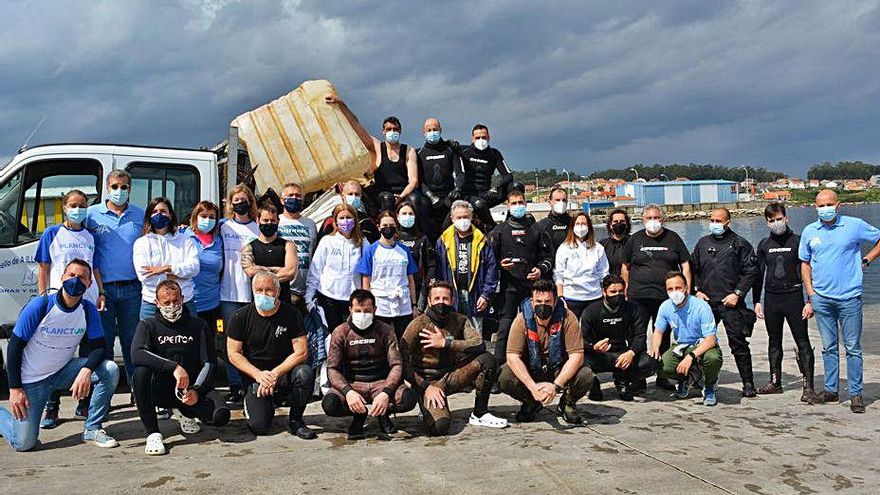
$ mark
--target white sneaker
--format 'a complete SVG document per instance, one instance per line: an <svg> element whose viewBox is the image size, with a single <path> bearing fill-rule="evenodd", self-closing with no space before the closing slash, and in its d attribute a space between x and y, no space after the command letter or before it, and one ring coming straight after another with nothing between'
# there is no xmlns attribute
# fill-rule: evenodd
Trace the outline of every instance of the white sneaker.
<svg viewBox="0 0 880 495"><path fill-rule="evenodd" d="M93 443L99 447L104 448L112 448L118 446L118 442L114 438L110 436L102 429L98 429L94 430L84 430L82 438L85 443Z"/></svg>
<svg viewBox="0 0 880 495"><path fill-rule="evenodd" d="M188 418L182 415L180 411L174 410L177 417L181 430L185 434L196 434L201 431L201 427L198 422L195 418Z"/></svg>
<svg viewBox="0 0 880 495"><path fill-rule="evenodd" d="M164 445L164 441L163 437L161 433L153 433L148 436L146 440L145 453L147 455L162 455L166 454L166 449Z"/></svg>
<svg viewBox="0 0 880 495"><path fill-rule="evenodd" d="M490 413L487 413L480 417L475 416L472 412L468 422L470 425L487 427L492 428L505 428L509 426L506 419L496 417Z"/></svg>

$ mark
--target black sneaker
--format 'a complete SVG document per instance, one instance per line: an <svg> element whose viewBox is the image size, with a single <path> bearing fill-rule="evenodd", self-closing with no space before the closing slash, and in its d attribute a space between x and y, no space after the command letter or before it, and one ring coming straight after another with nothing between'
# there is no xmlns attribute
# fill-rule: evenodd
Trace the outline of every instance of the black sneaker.
<svg viewBox="0 0 880 495"><path fill-rule="evenodd" d="M628 402L633 401L634 399L630 384L623 380L615 380L615 386L619 396L620 400Z"/></svg>
<svg viewBox="0 0 880 495"><path fill-rule="evenodd" d="M515 418L518 423L523 423L534 422L538 413L543 406L538 402L524 402L516 414Z"/></svg>
<svg viewBox="0 0 880 495"><path fill-rule="evenodd" d="M348 434L347 439L351 441L362 440L366 438L365 429L364 427L366 419L366 415L356 415L352 417L352 421L348 428Z"/></svg>
<svg viewBox="0 0 880 495"><path fill-rule="evenodd" d="M647 383L645 379L637 379L630 383L630 390L633 395L640 395L645 393L647 389Z"/></svg>
<svg viewBox="0 0 880 495"><path fill-rule="evenodd" d="M393 422L387 414L383 416L379 416L378 420L381 432L387 434L392 435L398 432L398 430Z"/></svg>
<svg viewBox="0 0 880 495"><path fill-rule="evenodd" d="M598 377L594 377L591 388L588 394L588 399L596 402L603 401L604 397L601 387L601 383Z"/></svg>
<svg viewBox="0 0 880 495"><path fill-rule="evenodd" d="M753 383L751 382L747 382L743 384L742 392L742 396L748 398L753 398L757 396L757 392Z"/></svg>
<svg viewBox="0 0 880 495"><path fill-rule="evenodd" d="M317 433L306 426L302 421L298 421L294 420L289 422L288 431L293 435L305 440L311 440L317 438Z"/></svg>
<svg viewBox="0 0 880 495"><path fill-rule="evenodd" d="M230 386L229 391L225 398L225 401L230 404L234 404L241 403L244 397L244 394L240 387L234 386Z"/></svg>
<svg viewBox="0 0 880 495"><path fill-rule="evenodd" d="M659 389L671 391L675 391L677 387L675 383L671 380L666 378L661 378L659 376L656 380L656 385Z"/></svg>

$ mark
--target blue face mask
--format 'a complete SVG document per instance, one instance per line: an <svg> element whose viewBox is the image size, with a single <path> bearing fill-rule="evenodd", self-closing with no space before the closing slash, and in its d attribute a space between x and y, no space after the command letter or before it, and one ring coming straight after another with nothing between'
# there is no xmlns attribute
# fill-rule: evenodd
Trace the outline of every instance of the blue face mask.
<svg viewBox="0 0 880 495"><path fill-rule="evenodd" d="M163 229L167 227L170 223L170 218L162 213L154 213L150 218L150 222L151 226L155 229Z"/></svg>
<svg viewBox="0 0 880 495"><path fill-rule="evenodd" d="M526 205L512 205L509 210L512 217L519 219L524 217L527 211Z"/></svg>
<svg viewBox="0 0 880 495"><path fill-rule="evenodd" d="M388 131L386 132L385 133L385 138L388 143L395 143L399 142L400 136L400 132L396 131Z"/></svg>
<svg viewBox="0 0 880 495"><path fill-rule="evenodd" d="M203 217L199 216L197 220L197 227L199 231L203 233L207 233L211 232L214 228L216 224L216 220L213 218Z"/></svg>
<svg viewBox="0 0 880 495"><path fill-rule="evenodd" d="M63 289L65 293L72 297L77 297L82 296L85 292L87 288L86 286L79 277L73 277L66 280L62 283Z"/></svg>
<svg viewBox="0 0 880 495"><path fill-rule="evenodd" d="M721 235L725 232L725 228L724 224L720 223L710 223L709 226L709 232L713 235Z"/></svg>
<svg viewBox="0 0 880 495"><path fill-rule="evenodd" d="M352 195L347 195L345 198L346 203L347 203L351 206L357 210L362 210L363 204L361 197Z"/></svg>
<svg viewBox="0 0 880 495"><path fill-rule="evenodd" d="M403 228L412 228L415 224L415 216L407 214L398 216L398 221Z"/></svg>
<svg viewBox="0 0 880 495"><path fill-rule="evenodd" d="M87 213L87 209L79 207L73 207L68 209L66 213L69 220L73 223L77 224L81 224L85 220Z"/></svg>
<svg viewBox="0 0 880 495"><path fill-rule="evenodd" d="M276 298L267 295L259 294L254 294L254 301L257 309L264 312L268 312L274 308L276 302Z"/></svg>
<svg viewBox="0 0 880 495"><path fill-rule="evenodd" d="M829 222L833 220L837 215L836 206L824 206L822 207L818 207L816 208L819 219L824 222Z"/></svg>
<svg viewBox="0 0 880 495"><path fill-rule="evenodd" d="M440 141L441 134L440 131L429 131L425 133L425 138L427 143L431 144L435 144Z"/></svg>
<svg viewBox="0 0 880 495"><path fill-rule="evenodd" d="M289 197L284 200L284 207L287 212L294 213L299 213L303 208L303 202L301 199L293 197Z"/></svg>
<svg viewBox="0 0 880 495"><path fill-rule="evenodd" d="M111 189L109 193L109 198L111 202L118 206L121 206L127 203L129 198L129 190L117 189Z"/></svg>

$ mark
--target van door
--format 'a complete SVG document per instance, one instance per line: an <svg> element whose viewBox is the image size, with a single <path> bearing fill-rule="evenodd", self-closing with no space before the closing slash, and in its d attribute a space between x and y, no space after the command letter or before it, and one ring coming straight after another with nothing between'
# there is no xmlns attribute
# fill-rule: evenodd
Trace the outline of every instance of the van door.
<svg viewBox="0 0 880 495"><path fill-rule="evenodd" d="M180 224L188 224L190 215L195 205L203 198L208 199L212 196L204 196L202 189L207 185L202 182L209 181L210 177L202 177L199 166L201 162L193 164L182 161L169 161L146 158L136 158L126 163L120 163L117 157L117 167L125 168L132 176L132 186L130 196L130 202L145 209L150 200L157 197L167 197L171 203Z"/></svg>
<svg viewBox="0 0 880 495"><path fill-rule="evenodd" d="M30 161L21 163L19 168L6 176L0 187L0 330L4 337L14 324L18 314L30 298L37 294L37 266L34 260L37 244L45 228L64 222L61 197L71 189L78 189L85 193L90 204L97 202L101 196L102 175L109 162L110 156L90 156L86 158L35 157Z"/></svg>

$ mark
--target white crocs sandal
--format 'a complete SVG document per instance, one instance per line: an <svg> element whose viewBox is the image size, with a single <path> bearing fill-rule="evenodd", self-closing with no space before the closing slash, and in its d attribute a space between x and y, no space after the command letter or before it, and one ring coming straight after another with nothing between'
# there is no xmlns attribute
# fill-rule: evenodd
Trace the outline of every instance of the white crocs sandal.
<svg viewBox="0 0 880 495"><path fill-rule="evenodd" d="M470 416L468 423L475 426L480 426L499 429L508 427L508 421L505 419L496 417L490 413L487 413L480 417L475 416L472 412Z"/></svg>
<svg viewBox="0 0 880 495"><path fill-rule="evenodd" d="M178 416L178 420L181 430L185 434L196 434L201 431L201 427L198 422L195 418L188 418L182 415L179 411L175 411Z"/></svg>
<svg viewBox="0 0 880 495"><path fill-rule="evenodd" d="M161 433L153 433L148 436L146 442L145 450L145 454L153 456L158 455L166 455L166 449L164 445L163 437Z"/></svg>

